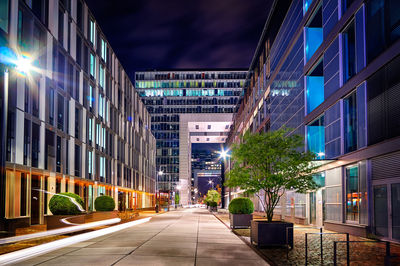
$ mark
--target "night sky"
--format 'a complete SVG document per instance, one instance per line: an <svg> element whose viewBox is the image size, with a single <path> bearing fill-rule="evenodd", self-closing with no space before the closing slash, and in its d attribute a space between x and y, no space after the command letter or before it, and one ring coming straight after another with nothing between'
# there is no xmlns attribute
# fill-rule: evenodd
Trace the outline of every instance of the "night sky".
<svg viewBox="0 0 400 266"><path fill-rule="evenodd" d="M100 26L125 69L132 79L135 71L153 69L188 68L248 68L268 14L270 0L150 0L86 0Z"/></svg>

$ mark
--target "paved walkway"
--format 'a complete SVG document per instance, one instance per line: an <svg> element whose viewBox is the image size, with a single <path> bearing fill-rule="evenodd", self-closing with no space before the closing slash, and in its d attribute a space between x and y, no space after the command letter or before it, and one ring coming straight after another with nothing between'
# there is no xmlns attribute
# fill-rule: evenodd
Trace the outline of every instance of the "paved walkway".
<svg viewBox="0 0 400 266"><path fill-rule="evenodd" d="M150 222L94 239L69 246L20 263L19 265L94 265L98 266L105 265L193 265L200 266L227 265L231 266L240 265L269 265L224 225L205 209L186 209L181 211L174 211L153 217Z"/></svg>

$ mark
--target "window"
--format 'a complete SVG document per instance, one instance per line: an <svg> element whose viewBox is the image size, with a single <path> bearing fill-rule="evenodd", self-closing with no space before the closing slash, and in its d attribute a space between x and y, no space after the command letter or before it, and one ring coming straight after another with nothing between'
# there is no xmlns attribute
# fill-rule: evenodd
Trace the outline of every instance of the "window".
<svg viewBox="0 0 400 266"><path fill-rule="evenodd" d="M74 157L75 161L75 176L80 177L80 168L81 160L80 147L79 145L75 145L75 159Z"/></svg>
<svg viewBox="0 0 400 266"><path fill-rule="evenodd" d="M398 57L372 75L367 81L367 109L368 117L367 121L368 125L368 146L384 140L396 137L400 135L400 92L399 88L400 82L400 77L399 73L400 65L400 57Z"/></svg>
<svg viewBox="0 0 400 266"><path fill-rule="evenodd" d="M89 151L88 154L88 178L91 179L92 179L93 169L93 151Z"/></svg>
<svg viewBox="0 0 400 266"><path fill-rule="evenodd" d="M358 184L359 183L358 170L358 166L352 166L346 168L346 220L353 221L358 221L359 217L359 200L360 202Z"/></svg>
<svg viewBox="0 0 400 266"><path fill-rule="evenodd" d="M306 77L306 93L307 109L307 113L310 113L312 111L324 101L324 83L323 68L323 64L322 59L313 70Z"/></svg>
<svg viewBox="0 0 400 266"><path fill-rule="evenodd" d="M96 28L94 20L91 18L89 18L89 37L90 41L93 45L94 47L95 43L96 35L95 32L96 34Z"/></svg>
<svg viewBox="0 0 400 266"><path fill-rule="evenodd" d="M325 135L324 120L324 116L321 116L321 117L317 119L313 122L307 126L307 142L308 150L315 153L317 159L324 159L325 157Z"/></svg>
<svg viewBox="0 0 400 266"><path fill-rule="evenodd" d="M79 139L80 137L80 112L79 108L75 108L75 137Z"/></svg>
<svg viewBox="0 0 400 266"><path fill-rule="evenodd" d="M303 15L307 12L309 8L313 1L314 0L303 0Z"/></svg>
<svg viewBox="0 0 400 266"><path fill-rule="evenodd" d="M104 39L101 39L101 56L104 61L107 62L107 44Z"/></svg>
<svg viewBox="0 0 400 266"><path fill-rule="evenodd" d="M94 91L93 91L94 89L92 85L89 85L89 95L88 97L90 110L93 106L94 98Z"/></svg>
<svg viewBox="0 0 400 266"><path fill-rule="evenodd" d="M355 0L342 0L341 6L342 8L342 16L345 12L351 5L354 1Z"/></svg>
<svg viewBox="0 0 400 266"><path fill-rule="evenodd" d="M61 144L61 137L59 136L57 136L56 147L56 172L61 172L61 149L62 151Z"/></svg>
<svg viewBox="0 0 400 266"><path fill-rule="evenodd" d="M31 124L29 120L25 119L24 122L24 139L23 158L23 163L24 165L28 165L28 161L30 149L31 130L30 129Z"/></svg>
<svg viewBox="0 0 400 266"><path fill-rule="evenodd" d="M343 31L342 36L342 44L343 54L342 52L343 60L343 83L347 82L348 80L356 74L356 51L355 49L356 45L355 34L355 30L354 19L347 28Z"/></svg>
<svg viewBox="0 0 400 266"><path fill-rule="evenodd" d="M323 40L322 16L322 9L320 6L313 16L310 23L306 26L304 30L305 38L305 58L306 62L311 58L319 47Z"/></svg>
<svg viewBox="0 0 400 266"><path fill-rule="evenodd" d="M20 216L26 216L27 214L27 179L28 175L24 173L21 173L20 182Z"/></svg>
<svg viewBox="0 0 400 266"><path fill-rule="evenodd" d="M9 11L9 0L0 0L0 29L4 31L6 33L8 33L8 25L9 17L8 19Z"/></svg>
<svg viewBox="0 0 400 266"><path fill-rule="evenodd" d="M59 10L58 25L58 40L61 45L63 45L64 37L64 12L61 10Z"/></svg>
<svg viewBox="0 0 400 266"><path fill-rule="evenodd" d="M400 1L396 0L371 0L366 2L366 24L367 38L366 42L367 46L367 59L369 63L397 40L400 38L400 11Z"/></svg>
<svg viewBox="0 0 400 266"><path fill-rule="evenodd" d="M88 118L88 138L89 144L91 144L93 140L93 118Z"/></svg>
<svg viewBox="0 0 400 266"><path fill-rule="evenodd" d="M105 71L104 66L100 64L99 77L99 84L104 90L105 86Z"/></svg>
<svg viewBox="0 0 400 266"><path fill-rule="evenodd" d="M95 80L96 76L96 59L94 54L92 53L90 53L90 74Z"/></svg>
<svg viewBox="0 0 400 266"><path fill-rule="evenodd" d="M63 130L64 128L64 100L62 96L60 95L58 95L58 99L57 102L58 106L57 111L57 119L58 129Z"/></svg>
<svg viewBox="0 0 400 266"><path fill-rule="evenodd" d="M46 96L47 98L47 103L46 105L48 109L48 120L49 124L53 125L54 121L54 89L50 88L49 91Z"/></svg>
<svg viewBox="0 0 400 266"><path fill-rule="evenodd" d="M357 111L356 96L356 92L353 92L352 94L343 100L344 124L344 148L346 153L349 152L353 151L357 149Z"/></svg>

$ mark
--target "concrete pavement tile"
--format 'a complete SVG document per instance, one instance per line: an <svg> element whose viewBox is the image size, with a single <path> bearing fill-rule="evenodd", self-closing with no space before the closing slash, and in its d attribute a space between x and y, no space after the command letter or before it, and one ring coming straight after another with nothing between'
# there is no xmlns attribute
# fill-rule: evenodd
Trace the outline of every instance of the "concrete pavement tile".
<svg viewBox="0 0 400 266"><path fill-rule="evenodd" d="M58 256L63 255L77 250L80 248L74 247L67 247L63 248L56 250L53 251L45 254L42 255L44 256Z"/></svg>
<svg viewBox="0 0 400 266"><path fill-rule="evenodd" d="M15 263L10 264L16 266L27 266L36 265L38 264L54 258L56 257L54 256L39 256L30 259Z"/></svg>
<svg viewBox="0 0 400 266"><path fill-rule="evenodd" d="M219 266L223 265L236 266L242 266L244 265L249 266L269 266L269 264L268 263L261 259L251 260L231 259L225 259L205 258L197 258L196 262L196 266Z"/></svg>
<svg viewBox="0 0 400 266"><path fill-rule="evenodd" d="M193 266L195 261L195 259L190 257L173 257L161 256L163 257L155 256L147 256L129 255L120 261L115 265L120 266L127 265L149 266L172 266L170 265L177 266Z"/></svg>
<svg viewBox="0 0 400 266"><path fill-rule="evenodd" d="M252 250L245 250L239 249L231 250L221 249L207 248L203 247L197 249L197 258L207 258L228 259L242 259L246 260L259 259L261 258Z"/></svg>
<svg viewBox="0 0 400 266"><path fill-rule="evenodd" d="M136 247L141 245L147 241L148 240L127 240L129 241L124 240L122 241L104 241L95 243L89 246L86 247L89 248L93 248L112 247Z"/></svg>
<svg viewBox="0 0 400 266"><path fill-rule="evenodd" d="M88 266L108 266L114 263L123 257L125 255L99 255L97 256L63 256L52 259L40 265L50 265L55 266L53 265L74 266L79 266L83 265Z"/></svg>
<svg viewBox="0 0 400 266"><path fill-rule="evenodd" d="M153 240L147 242L142 246L145 247L149 247L147 246L156 247L162 247L169 246L167 247L186 248L196 248L197 244L196 242L182 242L178 240L175 241L177 242L169 241L164 242Z"/></svg>
<svg viewBox="0 0 400 266"><path fill-rule="evenodd" d="M86 247L93 244L97 243L98 242L86 241L84 242L80 242L67 246L70 247L79 248Z"/></svg>
<svg viewBox="0 0 400 266"><path fill-rule="evenodd" d="M162 247L146 246L147 247L143 246L134 251L133 254L135 255L139 255L160 256L174 256L191 257L195 258L196 249L194 248L180 248L166 246Z"/></svg>
<svg viewBox="0 0 400 266"><path fill-rule="evenodd" d="M93 248L87 247L89 248L83 248L68 254L66 255L69 256L76 256L85 255L89 256L94 255L104 255L109 254L124 255L128 254L133 251L137 247L111 247L97 248Z"/></svg>

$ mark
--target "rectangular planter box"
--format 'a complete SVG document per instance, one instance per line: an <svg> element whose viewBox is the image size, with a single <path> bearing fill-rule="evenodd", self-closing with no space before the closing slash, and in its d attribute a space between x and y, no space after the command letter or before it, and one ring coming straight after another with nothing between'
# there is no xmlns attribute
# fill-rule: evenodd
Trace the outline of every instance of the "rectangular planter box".
<svg viewBox="0 0 400 266"><path fill-rule="evenodd" d="M98 221L111 219L116 218L118 218L118 211L106 211L100 212L102 211L95 211L97 212L93 212L86 214L85 219L85 223L94 222Z"/></svg>
<svg viewBox="0 0 400 266"><path fill-rule="evenodd" d="M251 239L251 243L257 244L257 247L278 246L283 246L288 245L293 248L293 223L282 222L278 221L268 222L265 220L251 220L251 231L250 235Z"/></svg>
<svg viewBox="0 0 400 266"><path fill-rule="evenodd" d="M67 218L68 222L76 224L81 224L85 223L85 214L81 214L83 215L51 215L45 216L46 218L46 222L47 230L57 229L60 228L72 226L61 221L63 219Z"/></svg>
<svg viewBox="0 0 400 266"><path fill-rule="evenodd" d="M210 205L210 210L209 208L210 212L217 212L217 207L211 207Z"/></svg>
<svg viewBox="0 0 400 266"><path fill-rule="evenodd" d="M253 215L251 214L235 214L229 213L230 223L230 227L234 229L237 228L248 228L251 226L251 222L253 218Z"/></svg>

